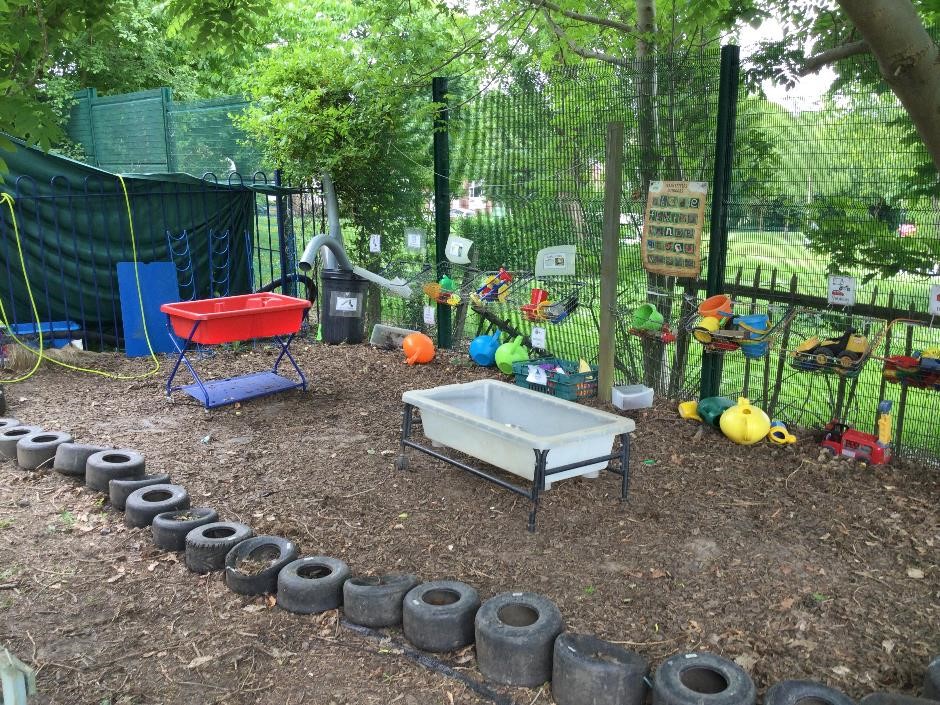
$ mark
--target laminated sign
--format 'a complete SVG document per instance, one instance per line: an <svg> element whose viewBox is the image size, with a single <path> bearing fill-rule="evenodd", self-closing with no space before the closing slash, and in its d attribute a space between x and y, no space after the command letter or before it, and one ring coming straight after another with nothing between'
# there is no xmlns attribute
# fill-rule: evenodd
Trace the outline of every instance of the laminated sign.
<svg viewBox="0 0 940 705"><path fill-rule="evenodd" d="M708 184L704 182L670 181L654 181L650 183L647 208L644 219L641 252L643 266L648 272L679 277L697 278L700 273L701 235Z"/></svg>

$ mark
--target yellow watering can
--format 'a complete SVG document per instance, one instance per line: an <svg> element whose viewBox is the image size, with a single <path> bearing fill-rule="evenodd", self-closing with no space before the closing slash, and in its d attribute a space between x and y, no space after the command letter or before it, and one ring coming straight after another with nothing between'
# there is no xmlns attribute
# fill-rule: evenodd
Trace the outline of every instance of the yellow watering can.
<svg viewBox="0 0 940 705"><path fill-rule="evenodd" d="M755 444L767 436L771 426L770 419L764 411L751 405L748 399L741 397L736 405L723 412L720 418L720 429L729 439L738 444L747 445Z"/></svg>

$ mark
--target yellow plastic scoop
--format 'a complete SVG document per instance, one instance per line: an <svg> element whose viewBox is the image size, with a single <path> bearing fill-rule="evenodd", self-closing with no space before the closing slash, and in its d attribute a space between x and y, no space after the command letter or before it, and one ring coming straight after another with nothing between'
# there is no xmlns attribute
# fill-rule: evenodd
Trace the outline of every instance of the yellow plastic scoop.
<svg viewBox="0 0 940 705"><path fill-rule="evenodd" d="M695 420L701 422L703 421L702 417L698 414L698 403L694 400L680 403L678 406L678 411L681 418L689 420Z"/></svg>

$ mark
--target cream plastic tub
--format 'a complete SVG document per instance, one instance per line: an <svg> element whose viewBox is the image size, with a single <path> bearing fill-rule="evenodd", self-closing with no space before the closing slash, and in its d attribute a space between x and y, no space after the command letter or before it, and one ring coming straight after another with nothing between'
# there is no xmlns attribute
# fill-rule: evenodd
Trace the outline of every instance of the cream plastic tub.
<svg viewBox="0 0 940 705"><path fill-rule="evenodd" d="M534 478L535 450L548 450L547 469L611 454L615 436L635 430L634 421L626 418L495 380L480 380L472 382L404 392L402 400L420 410L424 435L433 442L467 454L528 480ZM585 475L595 476L608 465L606 461L561 472L546 479L546 490L552 482L571 477Z"/></svg>

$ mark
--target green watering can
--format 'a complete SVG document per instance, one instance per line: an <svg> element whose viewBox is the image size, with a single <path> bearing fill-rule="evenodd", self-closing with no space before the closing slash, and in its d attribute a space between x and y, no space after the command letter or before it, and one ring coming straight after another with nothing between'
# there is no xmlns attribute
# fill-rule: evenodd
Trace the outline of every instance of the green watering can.
<svg viewBox="0 0 940 705"><path fill-rule="evenodd" d="M513 363L529 360L529 356L528 352L522 345L523 336L517 336L514 340L500 345L495 354L495 359L498 369L505 374L513 374Z"/></svg>
<svg viewBox="0 0 940 705"><path fill-rule="evenodd" d="M735 404L731 399L723 397L709 397L700 400L698 403L698 413L702 418L704 422L716 428L720 428L720 418L725 411L735 406Z"/></svg>

